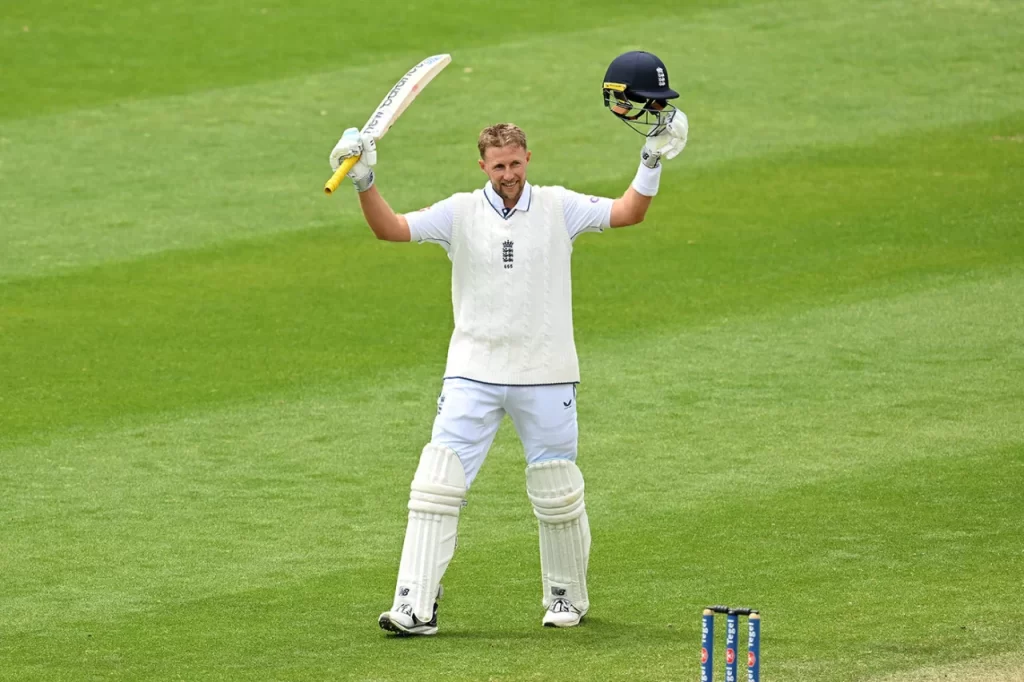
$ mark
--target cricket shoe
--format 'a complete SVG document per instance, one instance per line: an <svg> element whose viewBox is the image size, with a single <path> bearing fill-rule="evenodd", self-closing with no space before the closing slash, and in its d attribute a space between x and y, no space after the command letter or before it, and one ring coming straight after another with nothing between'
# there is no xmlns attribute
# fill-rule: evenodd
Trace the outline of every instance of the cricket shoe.
<svg viewBox="0 0 1024 682"><path fill-rule="evenodd" d="M557 598L549 606L543 618L542 623L544 627L554 627L565 628L578 626L586 612L578 610L569 600L562 598Z"/></svg>
<svg viewBox="0 0 1024 682"><path fill-rule="evenodd" d="M378 623L381 629L402 636L422 635L427 636L437 634L438 612L438 602L443 594L443 588L439 586L437 595L434 603L431 621L425 622L421 621L416 617L411 604L405 603L398 604L391 610L383 613L379 616Z"/></svg>

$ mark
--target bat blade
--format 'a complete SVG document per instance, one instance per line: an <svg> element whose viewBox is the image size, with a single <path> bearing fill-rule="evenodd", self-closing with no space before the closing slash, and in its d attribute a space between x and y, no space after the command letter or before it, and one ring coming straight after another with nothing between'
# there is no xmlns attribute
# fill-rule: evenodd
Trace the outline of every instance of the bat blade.
<svg viewBox="0 0 1024 682"><path fill-rule="evenodd" d="M377 140L383 137L390 128L426 86L438 74L451 62L451 55L442 54L429 57L410 69L395 85L380 103L361 131Z"/></svg>

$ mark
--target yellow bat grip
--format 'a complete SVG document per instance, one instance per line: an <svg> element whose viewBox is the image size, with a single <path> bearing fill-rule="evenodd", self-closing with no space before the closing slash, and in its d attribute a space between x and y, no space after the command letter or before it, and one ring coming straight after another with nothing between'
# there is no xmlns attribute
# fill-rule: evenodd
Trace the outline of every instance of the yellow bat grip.
<svg viewBox="0 0 1024 682"><path fill-rule="evenodd" d="M345 159L343 162L326 183L324 187L324 192L329 195L336 190L347 174L359 159L361 156L353 156Z"/></svg>

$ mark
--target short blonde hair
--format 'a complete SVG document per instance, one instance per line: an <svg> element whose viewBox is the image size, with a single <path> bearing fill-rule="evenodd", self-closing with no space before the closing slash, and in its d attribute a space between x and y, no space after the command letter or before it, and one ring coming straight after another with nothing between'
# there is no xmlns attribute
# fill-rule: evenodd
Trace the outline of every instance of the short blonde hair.
<svg viewBox="0 0 1024 682"><path fill-rule="evenodd" d="M518 126L510 123L500 123L488 127L481 131L478 141L478 148L482 159L487 149L494 147L518 146L527 151L527 142L525 134Z"/></svg>

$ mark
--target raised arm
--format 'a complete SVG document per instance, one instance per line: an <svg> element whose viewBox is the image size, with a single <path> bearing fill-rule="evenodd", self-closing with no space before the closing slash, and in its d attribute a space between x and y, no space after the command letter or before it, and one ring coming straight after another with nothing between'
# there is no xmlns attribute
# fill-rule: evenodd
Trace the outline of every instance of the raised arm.
<svg viewBox="0 0 1024 682"><path fill-rule="evenodd" d="M635 189L632 183L623 195L612 203L610 226L613 228L630 226L642 222L654 196L646 196ZM657 174L660 175L660 167Z"/></svg>
<svg viewBox="0 0 1024 682"><path fill-rule="evenodd" d="M394 212L374 185L365 191L358 193L361 208L367 223L377 238L381 240L396 242L408 242L411 238L409 224L405 217Z"/></svg>
<svg viewBox="0 0 1024 682"><path fill-rule="evenodd" d="M411 239L409 226L405 217L394 212L379 192L375 185L375 175L373 170L377 157L375 142L370 136L362 135L357 128L348 128L330 154L330 162L333 170L337 170L344 159L353 156L360 157L347 175L358 193L361 209L368 225L378 239L396 242L407 242Z"/></svg>
<svg viewBox="0 0 1024 682"><path fill-rule="evenodd" d="M673 158L685 147L688 133L688 119L683 111L676 111L669 124L656 136L647 138L641 154L641 162L634 179L623 195L614 201L612 206L610 224L613 228L634 225L642 222L651 203L659 188L662 158L669 159Z"/></svg>

